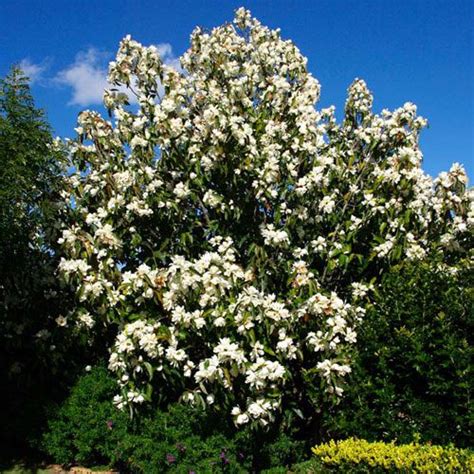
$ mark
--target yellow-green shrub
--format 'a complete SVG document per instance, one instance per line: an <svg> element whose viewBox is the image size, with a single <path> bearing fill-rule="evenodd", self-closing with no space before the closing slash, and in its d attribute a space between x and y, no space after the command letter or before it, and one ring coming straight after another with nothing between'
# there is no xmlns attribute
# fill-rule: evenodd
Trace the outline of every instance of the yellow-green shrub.
<svg viewBox="0 0 474 474"><path fill-rule="evenodd" d="M314 447L312 450L321 469L317 472L324 472L326 468L331 472L385 472L456 473L467 473L474 472L474 455L471 450L431 445L425 445L413 443L398 446L393 443L373 442L351 438L343 441L334 441Z"/></svg>

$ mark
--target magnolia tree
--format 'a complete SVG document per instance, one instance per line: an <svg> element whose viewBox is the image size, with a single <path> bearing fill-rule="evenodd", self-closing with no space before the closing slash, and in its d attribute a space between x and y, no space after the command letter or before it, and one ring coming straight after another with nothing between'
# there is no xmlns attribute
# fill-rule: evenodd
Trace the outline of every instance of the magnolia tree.
<svg viewBox="0 0 474 474"><path fill-rule="evenodd" d="M210 407L233 417L235 425L264 424L294 416L311 417L326 403L334 403L343 393L343 378L348 374L358 325L362 323L368 294L389 267L405 259L416 260L438 255L448 264L451 255L469 251L469 228L473 222L473 193L466 190L467 176L459 164L434 179L422 172L418 136L426 121L416 115L416 107L409 103L392 112L372 113L372 97L363 80L357 80L349 87L343 122L337 125L333 108L316 111L321 86L307 70L307 61L292 42L281 39L280 32L264 27L244 9L237 10L234 22L206 32L197 27L178 70L163 63L155 46L145 47L128 37L122 41L115 61L110 64L109 82L118 88L105 91L104 102L114 120L108 121L95 112L85 111L79 116L78 139L70 144L74 172L69 178L63 222L61 277L77 291L77 310L58 322L87 332L90 337L103 330L112 335L109 368L118 377L117 407L133 407L148 401L177 399Z"/></svg>

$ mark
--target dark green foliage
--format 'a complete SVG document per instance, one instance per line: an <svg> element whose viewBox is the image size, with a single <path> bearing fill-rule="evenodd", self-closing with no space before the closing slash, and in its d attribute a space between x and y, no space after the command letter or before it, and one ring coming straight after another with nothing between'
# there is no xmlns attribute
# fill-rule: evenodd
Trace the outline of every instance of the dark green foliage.
<svg viewBox="0 0 474 474"><path fill-rule="evenodd" d="M110 378L106 368L97 368L93 372L82 377L72 390L69 396L49 422L49 430L44 439L44 445L55 462L66 464L75 462L90 465L108 464L112 460L118 459L121 453L119 443L124 437L129 421L127 415L115 409L111 402L117 384Z"/></svg>
<svg viewBox="0 0 474 474"><path fill-rule="evenodd" d="M61 378L52 382L52 371L59 366L60 353L57 349L65 339L64 334L56 339L50 335L44 338L36 337L39 331L55 326L54 318L67 307L67 298L59 291L54 276L56 265L54 250L58 236L55 222L57 218L59 197L62 181L62 152L51 146L53 142L51 131L43 112L36 108L28 84L28 80L18 68L12 68L11 74L0 81L0 375L2 382L0 418L0 445L8 453L16 449L24 449L25 438L35 439L42 423L44 412L42 408L47 401L58 395L58 388L63 387Z"/></svg>
<svg viewBox="0 0 474 474"><path fill-rule="evenodd" d="M228 425L225 417L209 415L200 410L178 404L169 406L167 410L150 410L138 419L130 420L127 413L120 412L112 405L112 399L117 387L115 381L104 367L97 367L79 379L67 399L51 416L48 431L43 440L43 447L55 462L66 464L80 463L87 466L104 465L119 467L126 472L154 473L171 472L248 472L254 469L259 470L266 467L284 465L288 466L310 455L303 442L295 441L285 435L256 433L248 431L235 432L232 426Z"/></svg>
<svg viewBox="0 0 474 474"><path fill-rule="evenodd" d="M173 404L167 412L157 411L140 423L138 431L128 437L126 443L129 454L128 461L130 466L139 472L150 473L170 472L185 473L192 471L200 473L215 472L258 472L262 469L272 466L288 466L308 456L309 450L304 442L294 440L289 436L272 433L257 433L250 431L235 432L232 427L225 424L219 418L191 408ZM171 463L166 460L169 454L176 460Z"/></svg>
<svg viewBox="0 0 474 474"><path fill-rule="evenodd" d="M239 456L234 442L225 426L220 425L220 420L210 417L203 412L186 406L173 405L166 411L157 410L142 419L128 435L124 440L126 459L130 469L135 472L151 473L172 472L246 472L244 456Z"/></svg>
<svg viewBox="0 0 474 474"><path fill-rule="evenodd" d="M339 437L356 436L372 440L395 440L407 442L417 438L441 444L455 443L460 446L472 446L473 411L471 402L474 382L472 337L474 328L473 291L473 274L467 270L453 277L421 265L414 265L394 269L385 279L380 291L359 330L358 337L359 356L354 365L343 402L325 420L329 431L327 438L335 435Z"/></svg>
<svg viewBox="0 0 474 474"><path fill-rule="evenodd" d="M49 125L42 110L36 108L29 88L28 79L19 68L13 67L9 75L0 82L0 242L1 246L0 261L2 273L14 266L18 269L18 264L28 257L34 234L55 231L51 225L47 228L46 223L51 224L49 220L55 212L54 199L61 183L60 173L61 169L61 154L52 145L53 141Z"/></svg>
<svg viewBox="0 0 474 474"><path fill-rule="evenodd" d="M21 342L21 336L30 324L33 314L42 310L46 303L42 293L44 289L44 280L53 274L45 275L44 268L48 265L49 255L42 251L40 237L45 231L47 220L46 210L50 202L50 190L57 179L58 171L55 158L48 147L52 142L51 133L42 111L35 108L26 78L19 69L13 68L9 76L0 81L0 322L2 342L2 349L6 351ZM12 362L7 353L1 360L6 365ZM6 370L12 367L1 367Z"/></svg>

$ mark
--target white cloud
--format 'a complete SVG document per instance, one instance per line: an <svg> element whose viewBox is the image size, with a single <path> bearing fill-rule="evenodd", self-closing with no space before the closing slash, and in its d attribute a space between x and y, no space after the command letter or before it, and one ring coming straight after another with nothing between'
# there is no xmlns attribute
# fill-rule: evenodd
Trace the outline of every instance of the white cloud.
<svg viewBox="0 0 474 474"><path fill-rule="evenodd" d="M58 73L56 80L58 83L63 84L72 88L72 97L69 103L73 105L85 106L102 102L103 93L105 88L108 87L107 78L107 69L103 62L109 55L106 53L101 52L94 48L90 48L85 52L77 53L74 63Z"/></svg>
<svg viewBox="0 0 474 474"><path fill-rule="evenodd" d="M169 43L160 43L155 45L154 45L157 49L160 56L164 64L170 66L179 71L183 71L182 70L179 58L175 56L172 47Z"/></svg>
<svg viewBox="0 0 474 474"><path fill-rule="evenodd" d="M78 53L73 63L57 74L56 78L56 82L72 88L72 97L69 103L73 105L85 106L102 103L104 89L111 86L107 81L107 63L111 58L110 54L102 52L94 48L89 48L87 51ZM179 59L174 56L171 45L167 43L163 43L155 45L164 62L180 70ZM136 99L132 94L128 94L132 102Z"/></svg>
<svg viewBox="0 0 474 474"><path fill-rule="evenodd" d="M169 43L162 43L154 45L157 49L159 54L164 61L165 59L173 56L172 47Z"/></svg>
<svg viewBox="0 0 474 474"><path fill-rule="evenodd" d="M42 79L42 77L48 66L44 61L42 64L36 64L32 62L29 58L24 58L19 64L20 68L29 79L31 84L32 84Z"/></svg>

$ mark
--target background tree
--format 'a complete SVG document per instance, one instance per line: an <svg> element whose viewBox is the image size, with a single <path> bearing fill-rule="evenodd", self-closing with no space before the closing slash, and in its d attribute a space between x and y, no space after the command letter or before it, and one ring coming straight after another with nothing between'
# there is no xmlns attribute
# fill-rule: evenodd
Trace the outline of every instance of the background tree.
<svg viewBox="0 0 474 474"><path fill-rule="evenodd" d="M394 268L386 275L358 333L358 352L345 396L337 409L325 413L326 436L332 438L354 436L370 440L396 440L400 442L409 442L418 437L423 441L439 444L450 444L468 447L473 445L474 413L472 399L474 384L473 370L474 298L474 277L471 266L462 266L453 275L448 275L431 262L422 264L408 262Z"/></svg>
<svg viewBox="0 0 474 474"><path fill-rule="evenodd" d="M55 362L58 356L53 335L49 330L64 303L60 301L54 275L57 263L54 250L57 239L55 223L57 219L60 186L62 182L63 156L61 149L55 145L49 125L42 110L36 107L29 86L28 79L18 67L12 67L10 72L0 83L0 357L3 402L1 415L2 435L10 441L27 435L21 432L23 428L31 436L36 425L30 418L34 419L41 414L40 398L43 392L53 394L55 385L50 383L51 370L56 366Z"/></svg>

